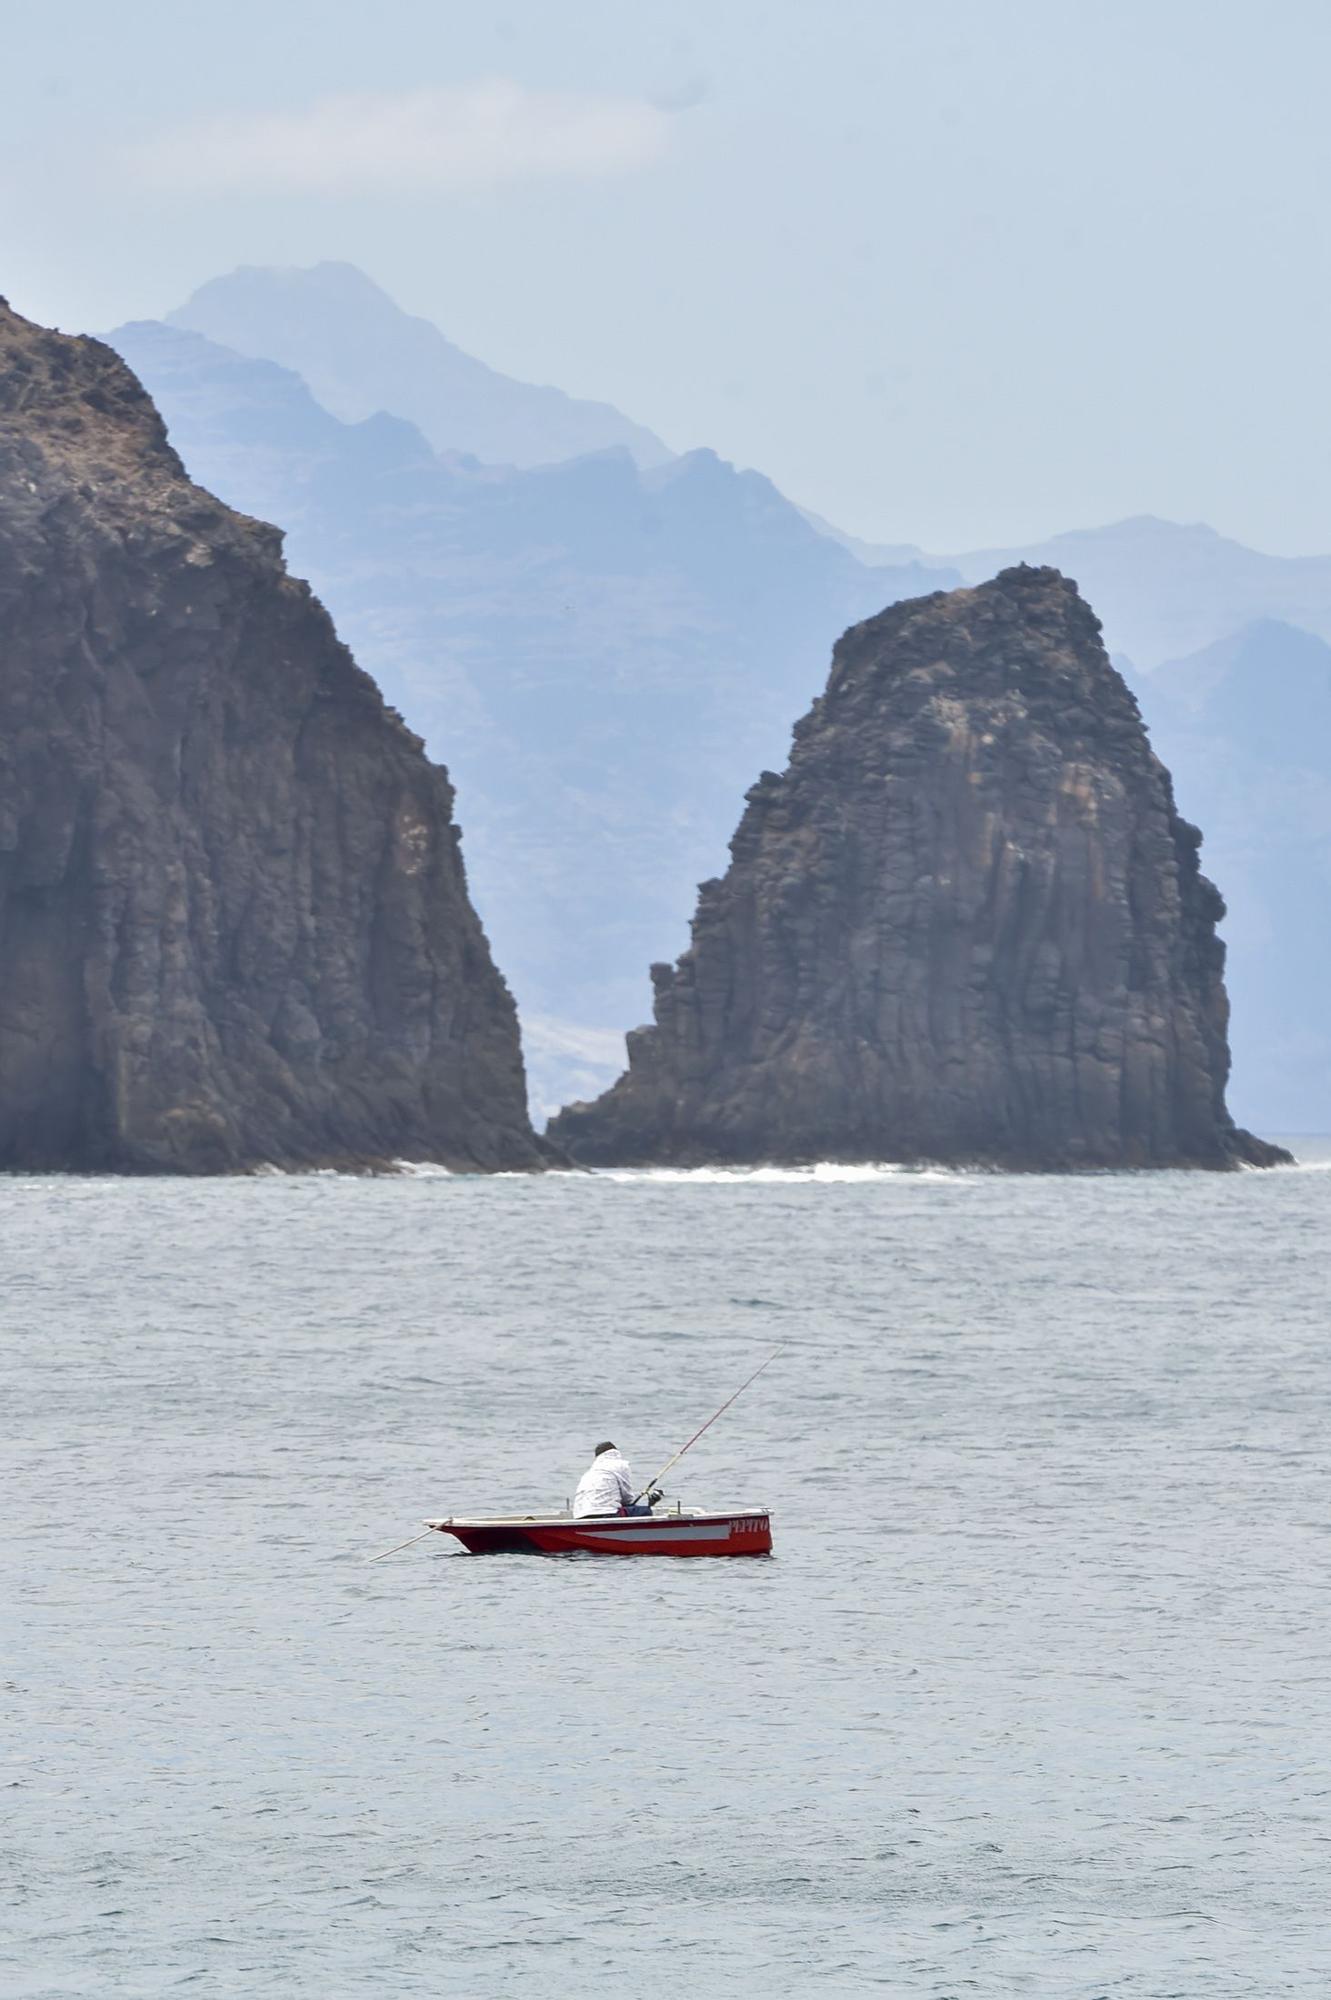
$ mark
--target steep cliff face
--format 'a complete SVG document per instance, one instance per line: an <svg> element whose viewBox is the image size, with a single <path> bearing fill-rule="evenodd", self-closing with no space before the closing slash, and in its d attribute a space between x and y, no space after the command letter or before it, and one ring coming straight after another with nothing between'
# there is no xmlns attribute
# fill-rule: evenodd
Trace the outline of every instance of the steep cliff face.
<svg viewBox="0 0 1331 2000"><path fill-rule="evenodd" d="M535 1166L514 1009L467 898L448 781L354 663L306 586L286 575L277 530L233 513L186 479L150 399L110 348L38 330L0 304L0 1168L206 1172L258 1165L371 1164L401 1157L479 1168Z"/></svg>
<svg viewBox="0 0 1331 2000"><path fill-rule="evenodd" d="M568 1107L550 1131L583 1162L931 1160L1042 1168L1268 1163L1282 1155L1234 1128L1223 1103L1228 1064L1220 896L1198 869L1199 834L1176 814L1168 775L1150 749L1134 700L1106 657L1094 614L1056 570L1017 568L982 586L905 602L850 630L837 645L827 690L798 726L787 772L765 773L749 793L725 878L702 885L691 946L675 967L654 966L656 1025L630 1036L630 1070L596 1103Z"/></svg>
<svg viewBox="0 0 1331 2000"><path fill-rule="evenodd" d="M470 891L522 1013L529 1088L545 1112L608 1087L621 1068L624 1029L646 1017L648 961L683 947L698 885L733 832L737 802L757 771L785 755L791 723L821 684L827 638L895 599L961 581L960 575L867 569L811 527L769 482L700 451L648 473L620 452L525 472L436 457L413 427L383 413L355 426L336 422L288 370L221 350L198 334L147 322L109 336L155 399L191 475L243 512L283 523L291 566L308 577L385 696L448 762L464 806ZM411 409L384 385L384 409Z"/></svg>

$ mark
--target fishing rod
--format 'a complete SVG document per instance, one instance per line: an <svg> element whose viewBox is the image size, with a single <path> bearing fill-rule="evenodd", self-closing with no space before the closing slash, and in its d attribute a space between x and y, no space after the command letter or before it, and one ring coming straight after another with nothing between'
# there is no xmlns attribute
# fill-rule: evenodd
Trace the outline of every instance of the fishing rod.
<svg viewBox="0 0 1331 2000"><path fill-rule="evenodd" d="M679 1450L635 1499L635 1505L663 1480L666 1475L731 1405L785 1350L788 1343L784 1343L761 1364ZM432 1529L427 1530L367 1560L378 1562L427 1538Z"/></svg>
<svg viewBox="0 0 1331 2000"><path fill-rule="evenodd" d="M666 1475L686 1453L733 1403L784 1350L787 1343L783 1343L720 1407L681 1448L637 1496L633 1504L637 1504L654 1488L658 1487Z"/></svg>
<svg viewBox="0 0 1331 2000"><path fill-rule="evenodd" d="M414 1545L418 1542L427 1538L434 1529L428 1528L421 1533L367 1560L371 1562L377 1562L406 1548Z"/></svg>

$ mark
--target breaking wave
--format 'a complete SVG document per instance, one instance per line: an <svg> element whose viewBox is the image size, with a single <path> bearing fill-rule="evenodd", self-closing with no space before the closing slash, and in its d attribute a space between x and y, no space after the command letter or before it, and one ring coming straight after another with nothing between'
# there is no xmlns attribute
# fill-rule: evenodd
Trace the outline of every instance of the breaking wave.
<svg viewBox="0 0 1331 2000"><path fill-rule="evenodd" d="M893 1163L859 1164L822 1162L801 1166L595 1169L595 1178L614 1182L655 1184L677 1182L696 1184L741 1185L776 1183L813 1183L836 1184L887 1181L935 1182L959 1182L984 1176L984 1169L961 1169Z"/></svg>

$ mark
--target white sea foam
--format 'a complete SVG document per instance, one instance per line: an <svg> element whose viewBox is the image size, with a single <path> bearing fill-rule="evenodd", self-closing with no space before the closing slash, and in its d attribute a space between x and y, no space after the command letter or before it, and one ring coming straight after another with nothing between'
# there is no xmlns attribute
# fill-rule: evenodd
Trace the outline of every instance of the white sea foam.
<svg viewBox="0 0 1331 2000"><path fill-rule="evenodd" d="M596 1178L625 1183L678 1183L735 1186L762 1184L840 1184L888 1181L925 1182L959 1182L983 1176L980 1169L963 1170L931 1166L914 1166L898 1163L841 1163L828 1161L801 1166L595 1169Z"/></svg>

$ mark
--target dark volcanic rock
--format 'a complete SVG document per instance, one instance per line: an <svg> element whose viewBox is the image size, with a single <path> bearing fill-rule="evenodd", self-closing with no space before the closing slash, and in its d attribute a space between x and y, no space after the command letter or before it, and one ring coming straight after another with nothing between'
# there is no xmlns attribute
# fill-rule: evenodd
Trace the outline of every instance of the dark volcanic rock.
<svg viewBox="0 0 1331 2000"><path fill-rule="evenodd" d="M734 826L736 804L755 772L785 756L791 723L821 686L827 638L898 598L962 582L958 573L868 569L812 527L767 480L700 451L646 473L622 451L521 472L434 454L413 426L382 413L354 426L337 422L285 368L228 353L196 333L145 322L109 336L152 395L191 475L240 511L283 523L290 563L309 579L384 695L448 762L465 806L469 889L519 1005L531 1096L546 1111L605 1089L622 1067L623 1035L650 1007L647 962L683 948L700 878L715 871ZM387 410L413 408L384 389Z"/></svg>
<svg viewBox="0 0 1331 2000"><path fill-rule="evenodd" d="M1103 652L1097 619L1058 571L1021 567L979 587L905 602L850 630L837 645L827 690L797 727L788 771L760 777L732 843L729 873L701 888L691 947L674 967L654 967L656 1025L630 1036L630 1070L596 1103L568 1107L549 1131L584 1163L930 1160L1035 1168L1263 1164L1285 1156L1235 1128L1223 1103L1228 1066L1220 895L1198 870L1199 834L1175 813L1168 774L1151 751L1133 698Z"/></svg>
<svg viewBox="0 0 1331 2000"><path fill-rule="evenodd" d="M341 644L308 587L286 575L278 531L232 512L186 479L148 396L109 347L38 330L0 304L0 1168L206 1172L258 1165L375 1164L402 1157L476 1168L533 1167L541 1157L529 1126L514 1008L468 901L449 784Z"/></svg>

